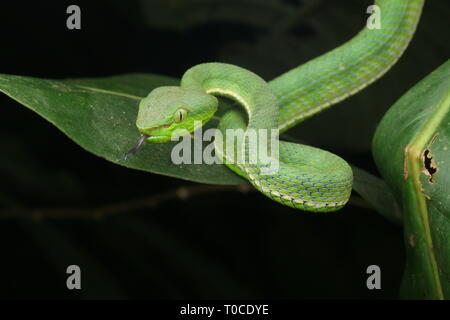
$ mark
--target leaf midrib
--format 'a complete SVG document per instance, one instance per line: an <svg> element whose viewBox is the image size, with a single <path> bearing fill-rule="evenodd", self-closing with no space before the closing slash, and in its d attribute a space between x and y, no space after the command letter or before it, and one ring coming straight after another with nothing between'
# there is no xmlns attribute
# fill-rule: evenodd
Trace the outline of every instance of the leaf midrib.
<svg viewBox="0 0 450 320"><path fill-rule="evenodd" d="M430 227L427 202L423 193L420 181L420 167L421 155L428 142L432 139L435 134L437 129L445 117L450 111L450 93L440 100L437 108L432 117L424 123L422 129L410 145L412 146L410 155L415 157L411 160L416 163L412 167L413 184L415 185L415 190L419 204L419 212L425 233L425 237L430 254L430 260L433 270L433 276L436 286L439 299L444 299L444 296L435 253L433 243Z"/></svg>
<svg viewBox="0 0 450 320"><path fill-rule="evenodd" d="M114 95L125 97L136 100L142 100L144 97L137 96L129 94L123 93L118 92L110 90L97 88L93 87L83 86L84 85L73 84L73 86L83 89L95 92Z"/></svg>

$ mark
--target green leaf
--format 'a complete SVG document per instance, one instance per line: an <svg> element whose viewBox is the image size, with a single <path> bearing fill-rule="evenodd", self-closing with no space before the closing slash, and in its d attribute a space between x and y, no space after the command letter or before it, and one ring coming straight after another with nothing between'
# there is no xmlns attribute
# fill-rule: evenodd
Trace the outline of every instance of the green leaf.
<svg viewBox="0 0 450 320"><path fill-rule="evenodd" d="M353 188L360 196L370 203L377 212L395 224L401 225L402 221L402 211L392 192L384 180L377 177L358 167L352 166L353 176L354 174Z"/></svg>
<svg viewBox="0 0 450 320"><path fill-rule="evenodd" d="M406 93L385 115L376 132L373 143L373 153L377 166L398 199L403 205L403 215L407 260L402 289L403 296L407 298L426 298L433 299L450 298L450 193L448 189L450 180L450 59Z"/></svg>
<svg viewBox="0 0 450 320"><path fill-rule="evenodd" d="M208 165L204 164L188 165L174 165L170 158L171 152L175 143L157 144L147 144L137 153L126 161L118 161L134 144L139 135L135 127L135 121L139 99L144 96L155 87L165 85L176 85L178 80L162 76L141 74L128 74L105 78L60 80L49 80L9 75L0 75L0 90L23 105L34 111L53 124L83 148L107 160L127 167L198 182L217 184L238 184L246 182L223 165ZM397 207L383 181L360 169L354 168L354 189L374 207L378 212L394 222L398 222L401 215ZM217 121L211 121L205 128L217 126Z"/></svg>
<svg viewBox="0 0 450 320"><path fill-rule="evenodd" d="M192 165L175 165L171 160L171 151L176 142L161 144L147 144L136 154L125 161L118 161L135 143L140 136L135 126L139 100L150 92L155 87L166 85L176 85L178 80L163 76L148 74L127 74L104 78L63 80L48 80L28 77L0 74L0 91L32 110L53 124L70 138L85 149L109 161L131 168L199 182L219 184L237 184L245 182L225 166L200 164ZM211 121L204 129L216 126L217 122ZM192 151L202 147L192 143Z"/></svg>

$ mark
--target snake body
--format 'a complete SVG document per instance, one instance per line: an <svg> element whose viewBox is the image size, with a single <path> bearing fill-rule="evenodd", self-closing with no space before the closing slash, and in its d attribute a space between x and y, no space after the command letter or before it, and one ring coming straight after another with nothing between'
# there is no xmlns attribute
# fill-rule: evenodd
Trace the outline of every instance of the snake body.
<svg viewBox="0 0 450 320"><path fill-rule="evenodd" d="M226 137L228 129L243 129L247 135L252 129L259 138L260 129L267 130L276 129L283 132L307 118L361 90L379 78L393 66L407 47L415 31L425 0L379 0L374 3L379 7L381 15L381 29L364 28L357 36L341 46L307 63L285 73L268 83L252 72L237 66L221 63L205 63L194 66L184 73L179 87L161 87L154 90L141 101L136 124L144 139L149 142L167 142L176 129L185 129L191 132L196 129L195 120L204 123L209 120L217 109L218 101L214 96L225 96L239 103L247 112L248 122L235 110L228 111L220 120L219 129ZM216 145L216 152L230 169L249 180L252 185L265 195L282 204L298 209L316 212L326 212L338 210L349 200L353 177L350 166L341 158L329 152L309 146L279 141L278 165L276 173L266 174L267 164L258 158L254 163L226 163L236 155ZM260 148L246 137L237 146L247 160ZM269 133L269 139L278 139Z"/></svg>

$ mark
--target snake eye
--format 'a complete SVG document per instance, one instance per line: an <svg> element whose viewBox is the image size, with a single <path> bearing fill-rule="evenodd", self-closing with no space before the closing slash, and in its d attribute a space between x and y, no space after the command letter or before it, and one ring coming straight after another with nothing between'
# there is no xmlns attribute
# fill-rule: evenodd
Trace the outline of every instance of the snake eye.
<svg viewBox="0 0 450 320"><path fill-rule="evenodd" d="M174 115L174 121L177 123L181 122L186 119L187 115L187 110L182 108L181 108L177 110L176 111Z"/></svg>

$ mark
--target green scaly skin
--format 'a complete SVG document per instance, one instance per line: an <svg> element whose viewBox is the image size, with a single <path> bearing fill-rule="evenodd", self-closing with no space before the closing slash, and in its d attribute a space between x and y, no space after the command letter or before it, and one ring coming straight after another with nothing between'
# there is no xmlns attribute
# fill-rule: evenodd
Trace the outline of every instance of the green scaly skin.
<svg viewBox="0 0 450 320"><path fill-rule="evenodd" d="M195 120L206 123L217 110L218 102L214 95L225 96L234 100L244 107L248 115L248 123L244 122L241 114L234 110L230 111L221 118L219 128L226 138L226 129L255 130L259 136L259 129L278 129L283 132L305 119L358 92L379 78L391 68L400 57L408 45L415 31L425 0L379 0L374 3L381 9L381 29L364 29L355 37L341 46L305 64L291 70L275 79L268 84L254 73L236 66L220 63L206 63L192 67L183 75L180 87L161 87L154 90L141 101L136 125L141 133L149 136L145 141L159 143L170 141L173 133L179 128L191 132L195 130ZM226 163L235 156L215 144L216 152L230 169L249 180L252 185L265 195L282 204L298 209L316 212L328 212L337 210L344 206L350 197L353 177L351 169L344 160L329 152L308 146L279 141L279 166L276 174L268 174L262 170L268 166L259 157L255 163ZM258 146L245 139L238 146L246 160Z"/></svg>

